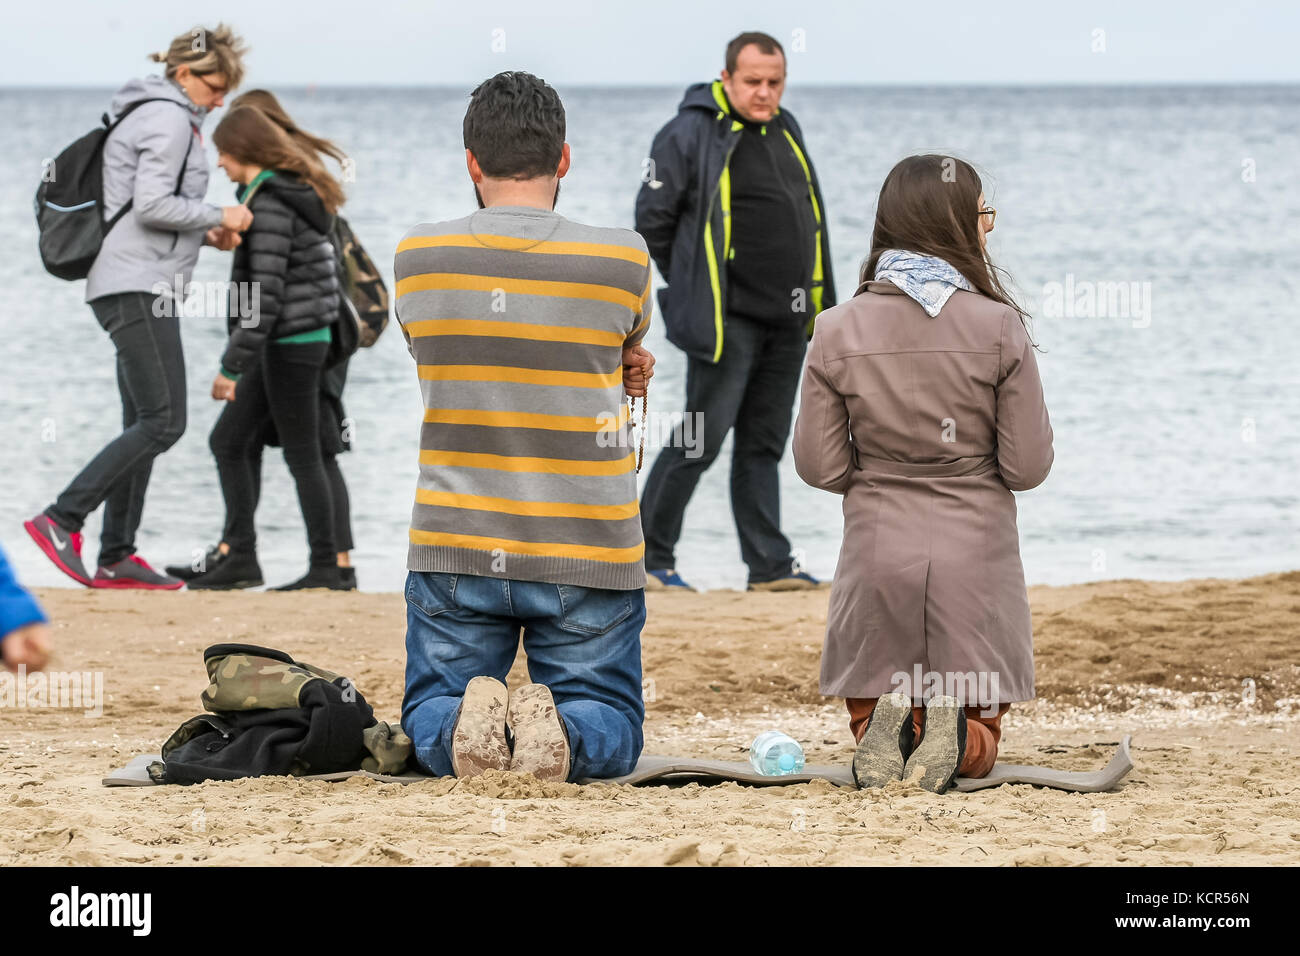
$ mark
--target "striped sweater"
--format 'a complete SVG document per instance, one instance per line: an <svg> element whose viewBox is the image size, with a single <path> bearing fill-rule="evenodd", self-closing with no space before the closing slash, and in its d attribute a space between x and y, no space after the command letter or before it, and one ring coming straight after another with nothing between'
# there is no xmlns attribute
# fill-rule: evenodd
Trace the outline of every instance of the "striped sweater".
<svg viewBox="0 0 1300 956"><path fill-rule="evenodd" d="M621 350L642 341L651 317L649 253L635 231L584 226L550 211L502 205L451 222L418 224L400 242L395 259L396 313L417 366L425 412L421 432L419 477L409 536L408 568L613 589L644 588L645 576L633 446L622 382Z"/></svg>

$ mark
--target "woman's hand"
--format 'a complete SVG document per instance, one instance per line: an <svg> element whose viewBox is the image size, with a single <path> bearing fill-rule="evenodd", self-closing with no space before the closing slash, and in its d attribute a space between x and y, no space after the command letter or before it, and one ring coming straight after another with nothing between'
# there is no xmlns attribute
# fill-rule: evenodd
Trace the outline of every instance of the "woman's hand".
<svg viewBox="0 0 1300 956"><path fill-rule="evenodd" d="M218 226L208 230L205 234L204 244L214 247L222 251L230 251L242 242L242 238L239 233L222 226Z"/></svg>
<svg viewBox="0 0 1300 956"><path fill-rule="evenodd" d="M241 205L223 207L222 213L221 227L236 232L243 232L250 226L253 220L253 215L247 206Z"/></svg>
<svg viewBox="0 0 1300 956"><path fill-rule="evenodd" d="M212 398L219 401L223 400L231 402L235 401L236 382L219 373L214 380L211 393Z"/></svg>
<svg viewBox="0 0 1300 956"><path fill-rule="evenodd" d="M622 349L623 381L625 393L628 397L643 397L647 395L648 383L653 376L654 356L646 349L640 345Z"/></svg>
<svg viewBox="0 0 1300 956"><path fill-rule="evenodd" d="M31 671L43 669L47 662L49 654L48 643L49 628L46 624L38 622L26 625L15 630L4 636L2 643L3 661L6 668L16 671L19 666L24 666Z"/></svg>

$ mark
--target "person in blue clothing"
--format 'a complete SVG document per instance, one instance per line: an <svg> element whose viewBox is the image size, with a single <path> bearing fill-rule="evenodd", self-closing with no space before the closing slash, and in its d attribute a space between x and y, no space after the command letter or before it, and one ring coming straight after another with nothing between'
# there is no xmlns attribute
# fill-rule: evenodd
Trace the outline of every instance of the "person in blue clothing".
<svg viewBox="0 0 1300 956"><path fill-rule="evenodd" d="M48 661L48 632L47 619L34 597L18 584L4 553L0 549L0 649L5 667L16 672L21 665L30 670L40 670Z"/></svg>
<svg viewBox="0 0 1300 956"><path fill-rule="evenodd" d="M685 510L700 478L718 456L726 436L735 429L730 478L731 502L750 590L785 590L817 587L819 582L801 569L781 528L778 465L785 451L804 358L817 314L836 304L824 201L798 122L781 105L787 66L781 45L768 34L742 33L729 43L720 79L689 87L676 114L655 136L635 206L635 228L643 237L666 286L657 294L669 341L686 352L686 412L702 415L702 453L689 455L680 428L656 459L640 498L648 588L688 588L673 568Z"/></svg>

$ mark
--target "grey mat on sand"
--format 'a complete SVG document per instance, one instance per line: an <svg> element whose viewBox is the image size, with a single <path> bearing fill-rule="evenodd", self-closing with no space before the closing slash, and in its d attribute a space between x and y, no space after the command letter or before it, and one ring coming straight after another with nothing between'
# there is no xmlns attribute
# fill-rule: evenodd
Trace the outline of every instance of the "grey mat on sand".
<svg viewBox="0 0 1300 956"><path fill-rule="evenodd" d="M732 781L757 785L779 785L805 783L822 778L838 786L854 787L850 766L807 765L802 773L772 777L757 774L748 763L675 757L642 756L633 772L624 776L607 780L588 780L583 783L608 783L637 785L658 782L667 784L689 780L712 781ZM983 778L957 778L953 789L966 792L1007 784L1027 784L1074 792L1100 792L1114 789L1133 767L1129 752L1131 737L1125 734L1107 765L1098 771L1064 771L1045 767L999 763ZM147 772L148 764L161 759L155 755L142 755L134 758L124 767L102 779L103 786L155 786ZM385 782L410 783L430 779L425 774L384 775L359 770L307 776L298 779L334 781L356 776L368 777Z"/></svg>

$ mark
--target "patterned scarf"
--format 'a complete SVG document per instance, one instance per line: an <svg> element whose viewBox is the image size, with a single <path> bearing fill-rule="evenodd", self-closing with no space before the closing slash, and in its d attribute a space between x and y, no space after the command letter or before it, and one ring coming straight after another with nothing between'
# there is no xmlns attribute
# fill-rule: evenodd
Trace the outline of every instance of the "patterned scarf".
<svg viewBox="0 0 1300 956"><path fill-rule="evenodd" d="M954 291L958 289L974 291L973 287L963 275L945 260L908 251L891 249L882 253L878 260L874 280L891 282L922 306L930 317L936 317Z"/></svg>

